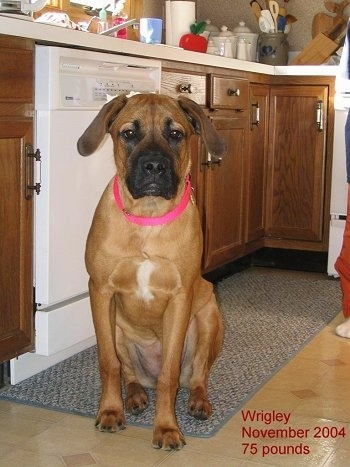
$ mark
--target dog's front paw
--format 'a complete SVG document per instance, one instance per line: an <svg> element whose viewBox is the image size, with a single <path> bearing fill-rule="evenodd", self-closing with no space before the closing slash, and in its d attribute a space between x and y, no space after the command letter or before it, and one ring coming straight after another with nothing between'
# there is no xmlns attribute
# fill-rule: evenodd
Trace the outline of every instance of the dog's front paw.
<svg viewBox="0 0 350 467"><path fill-rule="evenodd" d="M181 450L186 443L184 437L180 431L177 427L172 428L170 427L155 427L153 434L153 447L157 449L170 450Z"/></svg>
<svg viewBox="0 0 350 467"><path fill-rule="evenodd" d="M116 410L105 410L98 414L95 424L95 426L99 431L112 433L118 431L122 430L126 428L126 423L124 415Z"/></svg>
<svg viewBox="0 0 350 467"><path fill-rule="evenodd" d="M206 420L211 417L212 411L212 407L210 403L206 398L194 395L190 397L188 404L188 413L195 418L199 420Z"/></svg>

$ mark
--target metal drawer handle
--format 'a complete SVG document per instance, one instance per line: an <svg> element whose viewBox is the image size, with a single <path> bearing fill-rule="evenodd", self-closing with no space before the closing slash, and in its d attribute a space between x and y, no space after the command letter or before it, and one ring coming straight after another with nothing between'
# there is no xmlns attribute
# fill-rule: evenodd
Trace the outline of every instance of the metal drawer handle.
<svg viewBox="0 0 350 467"><path fill-rule="evenodd" d="M323 106L323 101L319 101L317 102L316 111L316 126L318 131L322 132L324 128L323 125Z"/></svg>
<svg viewBox="0 0 350 467"><path fill-rule="evenodd" d="M211 153L208 152L207 155L207 160L204 162L202 162L202 165L209 167L207 168L212 168L214 164L220 166L222 161L222 159L221 157L217 157L213 158L211 154Z"/></svg>
<svg viewBox="0 0 350 467"><path fill-rule="evenodd" d="M191 83L187 83L189 84L180 84L179 87L179 92L182 93L186 93L191 94L193 92Z"/></svg>
<svg viewBox="0 0 350 467"><path fill-rule="evenodd" d="M259 102L251 102L251 130L253 127L253 125L259 126L260 122L260 109ZM253 110L255 107L255 119L254 121Z"/></svg>
<svg viewBox="0 0 350 467"><path fill-rule="evenodd" d="M228 96L233 96L238 97L240 95L240 91L241 90L237 89L228 88L227 92Z"/></svg>

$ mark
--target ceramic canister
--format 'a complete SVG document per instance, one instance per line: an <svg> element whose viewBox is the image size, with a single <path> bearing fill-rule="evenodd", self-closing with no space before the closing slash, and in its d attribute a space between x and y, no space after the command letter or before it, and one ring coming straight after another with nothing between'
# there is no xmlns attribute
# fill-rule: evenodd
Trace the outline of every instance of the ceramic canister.
<svg viewBox="0 0 350 467"><path fill-rule="evenodd" d="M253 61L257 61L257 48L259 35L252 32L246 25L244 21L240 21L238 25L233 30L233 40L236 40L237 48L237 58L241 58L241 52L239 48L241 49L244 41L246 51L245 52L246 60ZM240 44L240 47L237 46Z"/></svg>
<svg viewBox="0 0 350 467"><path fill-rule="evenodd" d="M288 38L287 34L280 32L276 33L262 33L259 38L258 52L259 58L259 62L262 63L272 65L287 65L288 61L288 53L289 49Z"/></svg>

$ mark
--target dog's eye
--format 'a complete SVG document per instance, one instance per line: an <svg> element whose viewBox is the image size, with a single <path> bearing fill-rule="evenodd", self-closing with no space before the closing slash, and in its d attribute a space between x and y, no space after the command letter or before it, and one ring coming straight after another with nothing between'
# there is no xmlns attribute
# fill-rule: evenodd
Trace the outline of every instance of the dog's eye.
<svg viewBox="0 0 350 467"><path fill-rule="evenodd" d="M122 130L122 135L127 139L131 139L135 138L136 134L136 132L132 129L127 129L123 131Z"/></svg>
<svg viewBox="0 0 350 467"><path fill-rule="evenodd" d="M183 134L180 130L175 130L175 129L171 131L169 135L170 137L171 138L175 140L179 140L183 138L184 135Z"/></svg>

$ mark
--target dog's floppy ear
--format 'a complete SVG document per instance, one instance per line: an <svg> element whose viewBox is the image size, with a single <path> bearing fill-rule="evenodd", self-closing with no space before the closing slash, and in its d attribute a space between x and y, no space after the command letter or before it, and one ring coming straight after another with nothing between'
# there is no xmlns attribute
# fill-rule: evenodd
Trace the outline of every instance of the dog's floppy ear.
<svg viewBox="0 0 350 467"><path fill-rule="evenodd" d="M215 156L221 156L225 154L227 147L225 142L211 123L209 119L198 104L190 99L180 96L178 99L178 103L187 116L194 129L197 134L201 135L208 151Z"/></svg>
<svg viewBox="0 0 350 467"><path fill-rule="evenodd" d="M113 120L121 109L126 105L127 99L126 95L123 94L113 99L102 107L102 108L98 114L79 139L77 143L78 152L83 156L87 156L93 153L98 147L103 139L109 128L111 120Z"/></svg>

